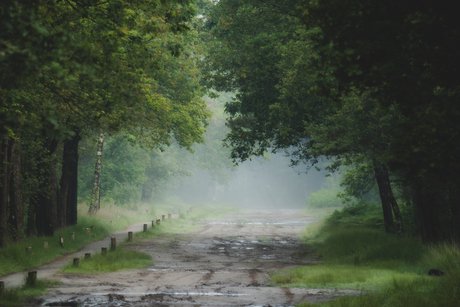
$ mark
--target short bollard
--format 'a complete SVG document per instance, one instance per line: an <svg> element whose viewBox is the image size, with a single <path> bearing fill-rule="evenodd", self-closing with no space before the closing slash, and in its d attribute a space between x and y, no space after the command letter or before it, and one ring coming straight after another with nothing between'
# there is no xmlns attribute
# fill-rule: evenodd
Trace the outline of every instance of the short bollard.
<svg viewBox="0 0 460 307"><path fill-rule="evenodd" d="M0 298L4 293L4 282L2 281L0 281Z"/></svg>
<svg viewBox="0 0 460 307"><path fill-rule="evenodd" d="M103 255L103 256L107 254L107 248L106 247L102 247L101 250L101 255Z"/></svg>
<svg viewBox="0 0 460 307"><path fill-rule="evenodd" d="M26 247L26 254L31 254L32 250L32 247Z"/></svg>
<svg viewBox="0 0 460 307"><path fill-rule="evenodd" d="M43 247L46 249L48 249L48 242L43 242Z"/></svg>
<svg viewBox="0 0 460 307"><path fill-rule="evenodd" d="M143 227L143 231L146 232L147 232L148 226L148 224L144 224Z"/></svg>
<svg viewBox="0 0 460 307"><path fill-rule="evenodd" d="M79 263L80 259L78 258L74 258L73 261L73 265L74 267L78 267L79 265Z"/></svg>
<svg viewBox="0 0 460 307"><path fill-rule="evenodd" d="M133 232L131 231L129 232L128 233L128 242L133 242Z"/></svg>
<svg viewBox="0 0 460 307"><path fill-rule="evenodd" d="M85 257L84 257L86 260L91 258L91 253L85 253Z"/></svg>
<svg viewBox="0 0 460 307"><path fill-rule="evenodd" d="M162 215L162 220L165 220L165 215Z"/></svg>
<svg viewBox="0 0 460 307"><path fill-rule="evenodd" d="M73 232L70 233L70 238L73 240L75 240L75 233Z"/></svg>
<svg viewBox="0 0 460 307"><path fill-rule="evenodd" d="M61 249L62 248L64 247L64 237L60 237L59 241Z"/></svg>
<svg viewBox="0 0 460 307"><path fill-rule="evenodd" d="M172 217L172 215L170 214L168 214L168 219L171 219Z"/></svg>
<svg viewBox="0 0 460 307"><path fill-rule="evenodd" d="M156 221L152 220L152 228L156 227L155 226L155 222Z"/></svg>
<svg viewBox="0 0 460 307"><path fill-rule="evenodd" d="M26 281L26 285L29 286L35 286L37 277L37 271L29 271L28 274Z"/></svg>
<svg viewBox="0 0 460 307"><path fill-rule="evenodd" d="M89 235L90 235L91 229L90 228L86 228L86 234Z"/></svg>
<svg viewBox="0 0 460 307"><path fill-rule="evenodd" d="M159 225L160 225L161 221L160 219L157 219L156 224Z"/></svg>
<svg viewBox="0 0 460 307"><path fill-rule="evenodd" d="M116 249L116 238L114 237L111 238L111 243L110 250L113 251Z"/></svg>

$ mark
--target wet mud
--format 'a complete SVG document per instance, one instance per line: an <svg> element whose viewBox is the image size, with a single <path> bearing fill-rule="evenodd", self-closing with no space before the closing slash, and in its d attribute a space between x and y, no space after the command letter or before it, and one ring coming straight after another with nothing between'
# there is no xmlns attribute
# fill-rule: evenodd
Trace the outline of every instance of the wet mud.
<svg viewBox="0 0 460 307"><path fill-rule="evenodd" d="M295 210L279 210L275 211L256 211L227 217L221 221L204 222L201 228L196 232L178 236L144 240L128 245L131 248L151 255L155 263L144 269L93 275L83 274L56 273L51 277L62 282L53 288L42 299L39 305L58 306L222 306L293 306L303 301L316 302L330 300L340 295L354 294L353 291L341 290L290 288L273 287L269 285L269 273L277 270L291 268L301 265L314 265L318 263L318 259L308 247L303 245L298 237L307 224L315 220Z"/></svg>

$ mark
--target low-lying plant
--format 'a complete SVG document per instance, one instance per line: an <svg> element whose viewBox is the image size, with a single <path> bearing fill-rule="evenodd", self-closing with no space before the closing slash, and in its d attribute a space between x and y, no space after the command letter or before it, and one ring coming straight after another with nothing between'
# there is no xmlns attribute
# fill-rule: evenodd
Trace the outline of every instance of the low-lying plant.
<svg viewBox="0 0 460 307"><path fill-rule="evenodd" d="M46 292L47 288L48 288L58 283L57 281L51 280L46 280L36 279L33 285L30 285L25 278L23 287L11 289L4 290L4 293L0 297L0 306L21 306L25 300L41 295Z"/></svg>
<svg viewBox="0 0 460 307"><path fill-rule="evenodd" d="M61 272L74 273L83 273L87 274L119 271L124 270L139 269L147 267L153 263L150 255L130 250L125 250L119 247L114 251L109 251L106 255L98 254L92 256L88 259L81 259L77 267L71 262L62 268Z"/></svg>

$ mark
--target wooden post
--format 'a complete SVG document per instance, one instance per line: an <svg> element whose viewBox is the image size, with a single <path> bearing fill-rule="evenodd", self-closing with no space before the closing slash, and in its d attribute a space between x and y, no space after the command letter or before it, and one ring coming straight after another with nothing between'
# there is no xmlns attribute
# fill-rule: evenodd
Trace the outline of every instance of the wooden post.
<svg viewBox="0 0 460 307"><path fill-rule="evenodd" d="M159 225L161 224L161 219L157 219L156 224Z"/></svg>
<svg viewBox="0 0 460 307"><path fill-rule="evenodd" d="M111 243L110 250L113 251L116 249L116 238L114 237L111 238Z"/></svg>
<svg viewBox="0 0 460 307"><path fill-rule="evenodd" d="M156 221L152 220L152 228L156 227L155 226L155 222Z"/></svg>
<svg viewBox="0 0 460 307"><path fill-rule="evenodd" d="M146 232L147 232L148 226L148 224L144 224L143 227L143 231Z"/></svg>
<svg viewBox="0 0 460 307"><path fill-rule="evenodd" d="M172 215L170 214L168 214L168 219L171 219L172 217Z"/></svg>
<svg viewBox="0 0 460 307"><path fill-rule="evenodd" d="M107 254L107 248L106 247L102 247L101 250L101 255L103 255L103 256Z"/></svg>
<svg viewBox="0 0 460 307"><path fill-rule="evenodd" d="M94 230L94 226L91 226L90 229L93 230Z"/></svg>
<svg viewBox="0 0 460 307"><path fill-rule="evenodd" d="M128 232L128 242L133 242L133 232L129 231L131 232Z"/></svg>
<svg viewBox="0 0 460 307"><path fill-rule="evenodd" d="M37 277L37 271L29 271L28 274L26 281L26 285L29 286L35 286Z"/></svg>
<svg viewBox="0 0 460 307"><path fill-rule="evenodd" d="M48 249L48 242L43 242L43 247L46 249Z"/></svg>
<svg viewBox="0 0 460 307"><path fill-rule="evenodd" d="M64 248L64 238L62 237L60 237L59 241L61 248Z"/></svg>
<svg viewBox="0 0 460 307"><path fill-rule="evenodd" d="M165 220L165 215L162 215L162 220Z"/></svg>
<svg viewBox="0 0 460 307"><path fill-rule="evenodd" d="M26 254L31 254L32 250L32 247L26 247Z"/></svg>
<svg viewBox="0 0 460 307"><path fill-rule="evenodd" d="M74 258L73 261L73 265L74 267L78 267L79 265L79 260L81 259L77 258Z"/></svg>
<svg viewBox="0 0 460 307"><path fill-rule="evenodd" d="M73 232L70 233L70 238L73 240L75 240L75 233Z"/></svg>
<svg viewBox="0 0 460 307"><path fill-rule="evenodd" d="M91 258L91 253L85 253L85 257L84 257L86 260Z"/></svg>
<svg viewBox="0 0 460 307"><path fill-rule="evenodd" d="M90 228L86 228L86 234L89 235L90 235L91 229Z"/></svg>
<svg viewBox="0 0 460 307"><path fill-rule="evenodd" d="M0 281L0 298L4 293L4 282L2 281Z"/></svg>

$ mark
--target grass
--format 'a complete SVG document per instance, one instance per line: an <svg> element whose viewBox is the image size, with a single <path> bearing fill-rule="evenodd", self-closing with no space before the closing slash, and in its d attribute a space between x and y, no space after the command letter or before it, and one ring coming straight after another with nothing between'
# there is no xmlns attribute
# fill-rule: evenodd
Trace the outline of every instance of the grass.
<svg viewBox="0 0 460 307"><path fill-rule="evenodd" d="M78 266L74 266L72 262L68 263L60 272L74 273L95 274L99 273L120 271L124 270L139 269L147 267L152 264L152 259L150 255L130 250L125 250L119 247L114 251L109 252L105 255L97 254L88 259L81 259Z"/></svg>
<svg viewBox="0 0 460 307"><path fill-rule="evenodd" d="M129 210L117 207L107 207L103 208L95 215L89 218L86 214L87 210L87 206L83 205L79 205L79 216L77 225L75 225L56 231L52 237L34 237L28 238L22 243L9 244L7 247L0 249L0 276L13 272L17 272L33 268L55 259L61 256L78 250L88 243L99 240L112 232L124 229L131 224L155 218L155 213L153 212L146 214L140 210ZM59 243L59 237L64 237L64 247L62 248ZM32 254L25 254L26 247L32 247ZM94 228L88 236L86 233L86 228L91 228L92 225ZM71 240L70 233L75 233L75 240ZM44 242L48 242L48 248L44 248Z"/></svg>
<svg viewBox="0 0 460 307"><path fill-rule="evenodd" d="M363 226L356 222L359 214L351 218L350 210L342 210L342 212L335 212L333 218L328 218L318 223L309 225L303 234L306 243L316 251L323 263L320 265L299 267L289 270L274 272L271 277L273 286L294 287L365 290L365 294L357 296L349 296L337 298L333 301L318 304L314 306L373 306L460 306L460 246L455 243L446 243L428 246L424 245L416 238L399 238L394 235L387 234L382 230ZM427 276L428 271L434 268L447 272L445 276L439 277ZM360 213L368 216L362 219L373 218L373 213L364 212ZM303 303L297 306L313 306L313 304Z"/></svg>
<svg viewBox="0 0 460 307"><path fill-rule="evenodd" d="M57 281L49 280L43 280L37 279L34 286L27 285L27 281L25 278L24 282L24 286L18 288L6 290L0 297L0 306L18 306L22 305L24 300L39 296L46 292L47 288L48 288L58 283Z"/></svg>

